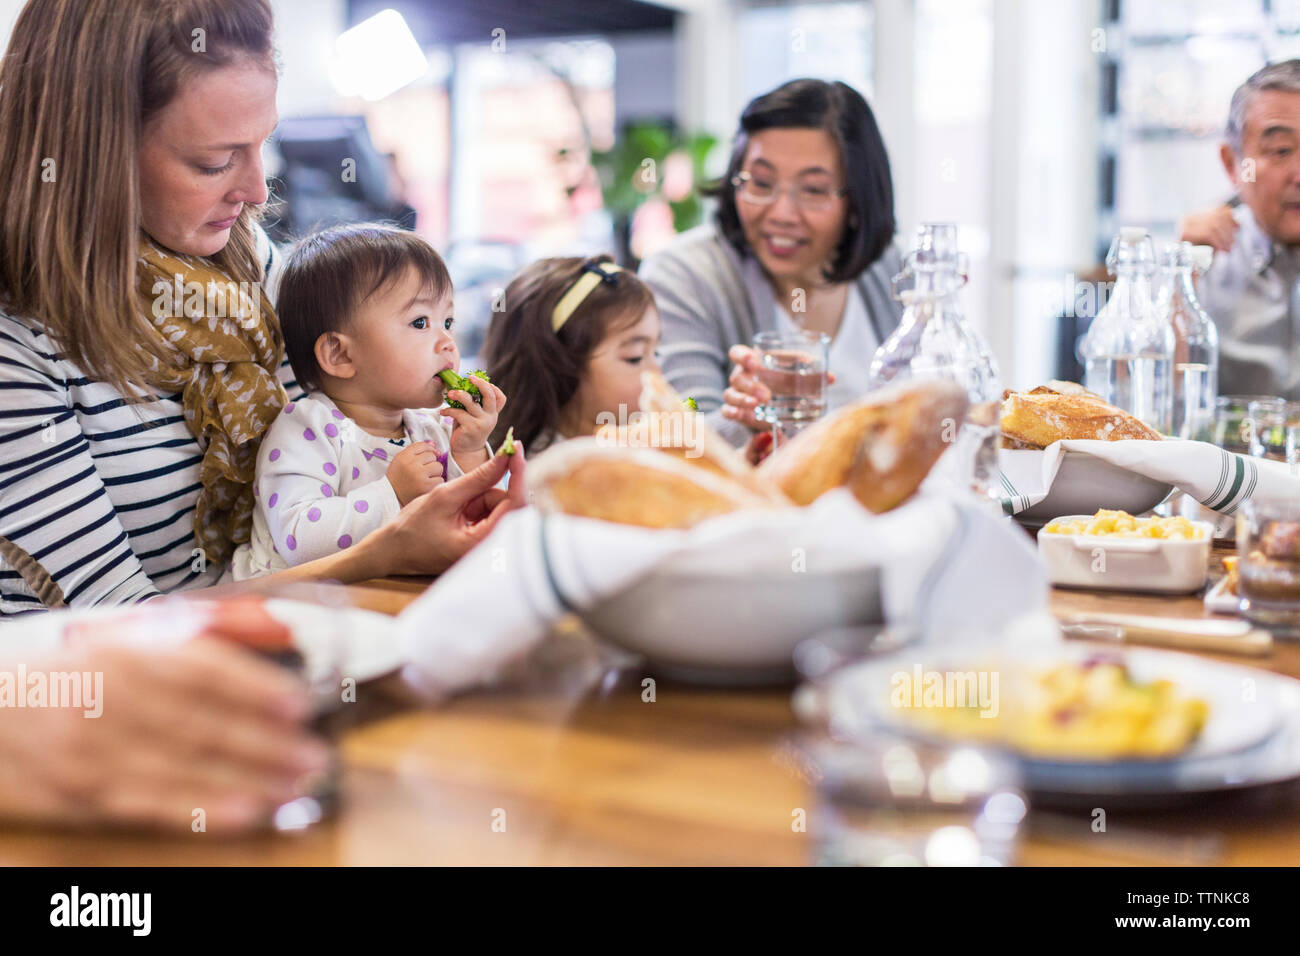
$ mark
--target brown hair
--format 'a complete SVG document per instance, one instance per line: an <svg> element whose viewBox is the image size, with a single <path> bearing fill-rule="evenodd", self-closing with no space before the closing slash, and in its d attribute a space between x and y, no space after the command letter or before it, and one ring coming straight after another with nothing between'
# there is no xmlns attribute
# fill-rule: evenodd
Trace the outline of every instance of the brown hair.
<svg viewBox="0 0 1300 956"><path fill-rule="evenodd" d="M299 385L308 391L322 389L323 373L315 354L315 345L322 333L346 330L360 303L390 283L400 280L407 269L414 268L436 299L449 292L453 283L442 259L427 241L413 233L385 223L356 223L332 227L305 237L290 251L281 276L276 310L285 339L286 351Z"/></svg>
<svg viewBox="0 0 1300 956"><path fill-rule="evenodd" d="M635 322L655 302L649 288L631 271L621 271L595 287L557 333L551 328L553 307L585 271L583 267L613 260L606 255L585 259L575 257L542 259L528 266L511 281L504 294L505 310L493 315L483 348L482 359L493 381L510 397L491 439L498 444L510 426L525 446L547 431L558 427L564 409L577 393L591 356L610 333Z"/></svg>
<svg viewBox="0 0 1300 956"><path fill-rule="evenodd" d="M21 12L0 65L0 153L11 164L0 190L0 303L9 313L38 321L69 360L126 394L129 385L147 381L153 358L171 360L137 289L136 266L141 229L138 159L144 126L175 97L182 83L198 71L222 67L246 56L274 71L273 19L268 0L30 0ZM225 247L210 260L240 282L262 281L252 225L259 210L245 205Z"/></svg>

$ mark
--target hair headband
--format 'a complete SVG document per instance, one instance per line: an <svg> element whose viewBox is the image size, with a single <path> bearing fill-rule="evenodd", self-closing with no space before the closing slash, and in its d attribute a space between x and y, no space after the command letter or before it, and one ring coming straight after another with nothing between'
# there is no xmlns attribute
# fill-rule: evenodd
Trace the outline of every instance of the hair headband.
<svg viewBox="0 0 1300 956"><path fill-rule="evenodd" d="M579 276L572 286L567 290L557 303L552 314L552 326L554 332L558 332L582 303L598 285L603 284L616 287L618 283L617 273L623 271L621 267L611 262L584 263Z"/></svg>

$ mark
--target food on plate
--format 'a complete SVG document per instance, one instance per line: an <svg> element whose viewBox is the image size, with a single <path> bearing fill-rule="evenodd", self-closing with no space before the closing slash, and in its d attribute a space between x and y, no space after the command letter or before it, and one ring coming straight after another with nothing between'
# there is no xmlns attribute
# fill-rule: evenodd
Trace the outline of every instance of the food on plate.
<svg viewBox="0 0 1300 956"><path fill-rule="evenodd" d="M966 412L968 400L964 389L947 381L928 381L880 390L854 404L839 409L809 427L761 463L757 474L781 489L798 505L807 505L831 489L847 485L862 505L876 514L893 509L912 496L941 454L948 448Z"/></svg>
<svg viewBox="0 0 1300 956"><path fill-rule="evenodd" d="M1270 523L1260 538L1260 548L1266 557L1277 560L1292 561L1300 561L1300 522L1277 520Z"/></svg>
<svg viewBox="0 0 1300 956"><path fill-rule="evenodd" d="M1003 448L1041 449L1059 440L1088 439L1113 441L1122 440L1162 440L1159 432L1093 393L1071 383L1054 382L1049 385L1037 387L1027 392L1006 391L1003 396L1001 425Z"/></svg>
<svg viewBox="0 0 1300 956"><path fill-rule="evenodd" d="M1059 518L1048 523L1044 528L1045 533L1171 540L1196 540L1205 537L1205 530L1183 516L1137 518L1125 511L1101 509L1093 517Z"/></svg>
<svg viewBox="0 0 1300 956"><path fill-rule="evenodd" d="M914 726L947 738L970 739L1001 745L1036 758L1082 759L1161 758L1178 755L1196 741L1209 716L1208 702L1184 692L1170 680L1139 681L1119 658L1100 656L1043 668L1019 667L995 669L1003 678L992 702L970 695L954 707L946 700L912 702L898 711Z"/></svg>
<svg viewBox="0 0 1300 956"><path fill-rule="evenodd" d="M473 371L468 376L463 376L451 369L445 369L437 374L448 390L459 390L468 392L477 404L482 404L480 390L470 376L475 376L484 381L491 382L488 374L482 370ZM449 399L447 403L451 408L463 409L464 405L457 401Z"/></svg>

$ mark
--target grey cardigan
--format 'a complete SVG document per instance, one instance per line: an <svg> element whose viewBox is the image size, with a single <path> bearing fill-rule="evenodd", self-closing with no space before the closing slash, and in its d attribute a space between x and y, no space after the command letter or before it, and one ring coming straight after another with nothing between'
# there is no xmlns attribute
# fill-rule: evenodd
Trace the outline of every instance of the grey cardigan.
<svg viewBox="0 0 1300 956"><path fill-rule="evenodd" d="M751 432L744 426L721 417L720 411L731 368L728 351L734 344L749 344L758 331L775 329L775 296L755 257L740 255L711 221L681 234L669 247L643 261L638 274L654 293L661 320L660 361L668 382L681 394L694 397L712 425L736 446L745 443ZM893 244L854 281L864 303L878 343L883 342L901 320L902 304L891 297L891 279L902 268L898 250Z"/></svg>

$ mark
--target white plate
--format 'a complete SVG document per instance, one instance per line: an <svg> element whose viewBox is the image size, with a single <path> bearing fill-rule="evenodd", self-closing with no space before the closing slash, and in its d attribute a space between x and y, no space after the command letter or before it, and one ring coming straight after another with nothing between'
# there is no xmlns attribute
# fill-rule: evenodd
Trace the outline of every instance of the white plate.
<svg viewBox="0 0 1300 956"><path fill-rule="evenodd" d="M1060 515L1077 514L1093 514L1100 509L1124 510L1131 514L1139 515L1155 507L1173 491L1173 486L1119 467L1096 457L1067 449L1051 488L1043 501L1015 515L1016 519L1029 524L1045 523ZM999 449L999 456L1014 456L1023 461L1032 456L1042 459L1044 451L1031 449ZM1023 473L1023 466L1017 465L1016 473Z"/></svg>
<svg viewBox="0 0 1300 956"><path fill-rule="evenodd" d="M1239 613L1240 605L1240 597L1228 590L1228 579L1225 574L1207 593L1204 598L1204 605L1209 612L1235 615Z"/></svg>
<svg viewBox="0 0 1300 956"><path fill-rule="evenodd" d="M1016 661L1040 665L1062 660L1079 660L1096 653L1122 658L1138 680L1171 679L1187 692L1207 699L1211 713L1199 738L1187 751L1171 759L1077 760L1049 760L1015 754L1030 792L1070 798L1096 794L1141 796L1213 791L1300 777L1300 681L1255 668L1240 667L1186 654L1154 650L1122 650L1081 643L1019 655ZM897 655L890 659L871 660L844 670L827 682L826 711L837 734L852 736L882 731L935 740L901 719L888 702L891 675L912 669L914 655ZM936 653L923 664L927 670L970 670L989 666L988 653Z"/></svg>
<svg viewBox="0 0 1300 956"><path fill-rule="evenodd" d="M305 657L309 679L313 680L330 666L329 642L337 640L341 651L338 662L340 674L364 682L394 671L404 663L394 618L383 614L349 607L337 608L279 599L265 601L268 612L291 629L295 645ZM32 653L59 646L62 640L64 628L73 621L110 621L113 617L142 610L138 605L70 611L58 611L33 615L5 624L0 633L5 652Z"/></svg>

